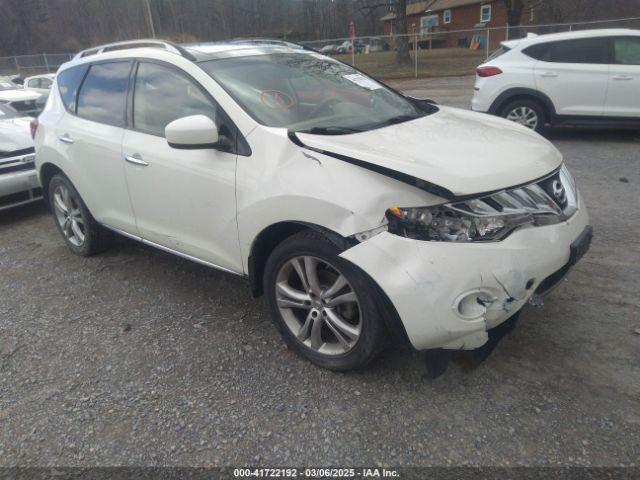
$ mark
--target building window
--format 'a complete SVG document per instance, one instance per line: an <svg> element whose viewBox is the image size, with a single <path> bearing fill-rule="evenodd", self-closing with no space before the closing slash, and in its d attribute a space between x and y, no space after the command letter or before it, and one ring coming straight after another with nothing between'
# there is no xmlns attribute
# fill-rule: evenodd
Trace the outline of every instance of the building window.
<svg viewBox="0 0 640 480"><path fill-rule="evenodd" d="M444 24L448 24L451 23L452 13L451 9L446 9L448 10L444 10L443 15L443 20Z"/></svg>
<svg viewBox="0 0 640 480"><path fill-rule="evenodd" d="M433 27L439 26L439 18L437 14L435 15L430 15L421 17L420 22L420 26L421 34L424 35L429 33L430 29L433 30Z"/></svg>
<svg viewBox="0 0 640 480"><path fill-rule="evenodd" d="M491 18L491 6L490 4L488 5L483 5L481 6L481 10L480 21L484 23L490 22Z"/></svg>

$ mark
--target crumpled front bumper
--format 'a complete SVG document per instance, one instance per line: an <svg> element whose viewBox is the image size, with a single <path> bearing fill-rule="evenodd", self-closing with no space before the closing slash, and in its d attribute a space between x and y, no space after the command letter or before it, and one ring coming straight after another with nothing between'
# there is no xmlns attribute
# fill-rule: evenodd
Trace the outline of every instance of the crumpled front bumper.
<svg viewBox="0 0 640 480"><path fill-rule="evenodd" d="M579 199L577 212L566 222L550 226L525 228L515 232L503 241L488 243L458 243L417 241L384 232L345 251L340 255L368 273L387 295L395 307L413 346L419 350L436 348L459 349L476 349L487 341L487 330L505 321L524 306L544 280L567 265L570 258L570 246L581 234L588 224L588 213Z"/></svg>

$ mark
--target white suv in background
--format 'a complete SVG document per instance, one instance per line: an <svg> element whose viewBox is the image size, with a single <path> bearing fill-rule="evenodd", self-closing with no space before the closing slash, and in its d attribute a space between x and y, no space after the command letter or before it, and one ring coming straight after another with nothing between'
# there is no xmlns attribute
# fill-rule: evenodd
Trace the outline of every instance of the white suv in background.
<svg viewBox="0 0 640 480"><path fill-rule="evenodd" d="M510 122L408 98L336 60L299 47L230 43L182 47L164 42L145 41L111 45L86 51L61 67L36 131L36 166L58 229L72 253L85 256L101 251L115 232L177 255L247 278L255 296L264 293L276 325L291 348L320 366L340 370L365 366L390 338L406 339L418 350L477 349L485 344L498 326L515 317L532 296L550 291L586 251L592 238L586 210L557 148L537 134Z"/></svg>
<svg viewBox="0 0 640 480"><path fill-rule="evenodd" d="M485 63L477 68L472 110L501 116L540 132L546 125L601 125L640 128L640 30L604 29L535 36L503 42L502 47Z"/></svg>

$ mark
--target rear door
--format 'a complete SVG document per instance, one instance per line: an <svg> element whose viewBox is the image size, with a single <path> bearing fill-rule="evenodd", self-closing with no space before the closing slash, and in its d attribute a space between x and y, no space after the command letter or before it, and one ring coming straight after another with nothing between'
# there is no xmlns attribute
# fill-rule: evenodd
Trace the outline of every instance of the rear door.
<svg viewBox="0 0 640 480"><path fill-rule="evenodd" d="M609 84L605 108L605 115L613 117L635 117L640 118L640 36L627 36L613 38L613 62L610 68Z"/></svg>
<svg viewBox="0 0 640 480"><path fill-rule="evenodd" d="M85 75L78 92L64 92L62 85L66 71L60 74L61 95L67 107L67 111L56 127L58 148L67 161L67 173L71 180L97 221L131 234L136 234L135 220L131 206L126 183L122 153L122 141L126 116L126 100L132 65L133 61L125 60L93 63L87 70L85 66L67 70L70 75Z"/></svg>
<svg viewBox="0 0 640 480"><path fill-rule="evenodd" d="M547 95L553 101L557 115L601 116L604 110L609 74L609 65L610 49L607 37L597 37L595 38L567 40L536 45L536 56L539 60L535 67L535 78L537 89Z"/></svg>
<svg viewBox="0 0 640 480"><path fill-rule="evenodd" d="M180 69L162 62L140 61L137 67L131 103L131 128L125 132L123 145L128 185L140 235L152 243L235 272L242 272L236 218L235 183L237 130L223 111L200 84ZM170 147L165 138L165 126L176 119L197 114L206 115L215 122L221 136L226 136L231 146L227 151L213 148L191 149L178 149Z"/></svg>

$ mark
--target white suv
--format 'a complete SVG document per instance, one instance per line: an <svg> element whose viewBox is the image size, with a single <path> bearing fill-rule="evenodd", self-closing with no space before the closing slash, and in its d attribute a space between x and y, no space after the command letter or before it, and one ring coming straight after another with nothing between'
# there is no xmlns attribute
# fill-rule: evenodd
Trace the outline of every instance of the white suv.
<svg viewBox="0 0 640 480"><path fill-rule="evenodd" d="M315 363L337 371L365 366L389 338L408 340L416 349L475 349L486 343L493 328L515 316L533 295L548 292L588 248L591 236L587 213L559 151L537 134L510 122L405 97L347 65L313 51L274 45L214 44L182 47L164 42L145 41L112 45L85 51L61 67L36 131L36 165L59 230L72 253L89 256L106 247L112 231L201 263L247 278L255 295L265 293L274 320L288 345Z"/></svg>
<svg viewBox="0 0 640 480"><path fill-rule="evenodd" d="M603 125L640 128L640 30L606 29L535 36L523 39L503 42L502 47L485 64L478 66L472 110L501 116L539 131L547 125Z"/></svg>

